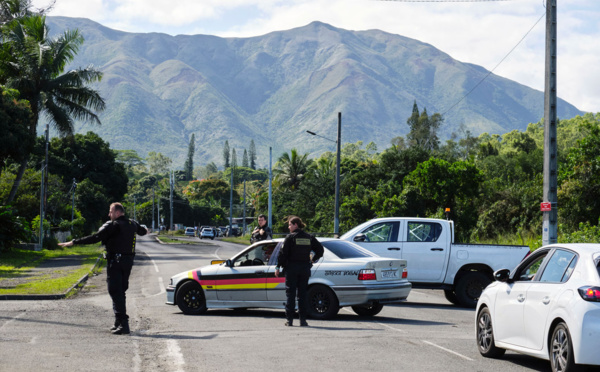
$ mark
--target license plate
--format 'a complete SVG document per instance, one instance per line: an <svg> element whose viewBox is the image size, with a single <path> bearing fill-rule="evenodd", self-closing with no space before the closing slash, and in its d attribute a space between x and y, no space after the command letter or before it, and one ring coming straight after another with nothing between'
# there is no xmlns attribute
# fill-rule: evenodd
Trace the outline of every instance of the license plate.
<svg viewBox="0 0 600 372"><path fill-rule="evenodd" d="M381 271L382 277L382 279L395 279L399 278L397 269L393 269L389 270L383 270Z"/></svg>

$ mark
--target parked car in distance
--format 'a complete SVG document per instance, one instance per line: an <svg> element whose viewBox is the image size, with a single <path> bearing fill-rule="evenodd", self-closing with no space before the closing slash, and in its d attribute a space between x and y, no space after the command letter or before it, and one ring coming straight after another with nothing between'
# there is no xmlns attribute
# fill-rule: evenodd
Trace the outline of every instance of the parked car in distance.
<svg viewBox="0 0 600 372"><path fill-rule="evenodd" d="M481 293L486 286L493 281L493 272L501 268L516 266L530 251L529 246L519 246L454 243L454 223L450 220L404 217L390 217L370 220L352 229L340 237L341 240L351 241L382 257L399 258L407 260L411 273L410 280L414 288L443 289L449 302L467 307L474 308Z"/></svg>
<svg viewBox="0 0 600 372"><path fill-rule="evenodd" d="M195 236L195 229L192 227L187 227L184 232L185 236L193 236L191 237Z"/></svg>
<svg viewBox="0 0 600 372"><path fill-rule="evenodd" d="M379 313L385 304L403 302L410 293L411 285L407 278L407 260L384 258L380 257L352 243L335 239L319 238L325 249L324 256L312 266L308 292L309 316L314 319L329 319L335 316L341 307L350 306L359 316L373 316ZM283 309L286 301L285 280L283 276L275 277L275 266L278 253L283 243L283 239L259 241L226 261L213 261L214 264L181 273L173 276L167 289L167 304L177 305L184 314L203 314L210 308L272 308Z"/></svg>
<svg viewBox="0 0 600 372"><path fill-rule="evenodd" d="M540 358L550 360L552 371L570 372L576 369L579 365L600 365L599 341L600 337L600 244L555 244L539 248L524 260L511 272L507 269L501 269L494 273L496 280L484 290L478 302L475 321L478 350L485 357L497 358L502 356L507 349Z"/></svg>
<svg viewBox="0 0 600 372"><path fill-rule="evenodd" d="M212 228L208 227L206 227L202 229L200 233L200 239L207 238L211 238L209 239L213 240L215 236L215 234Z"/></svg>

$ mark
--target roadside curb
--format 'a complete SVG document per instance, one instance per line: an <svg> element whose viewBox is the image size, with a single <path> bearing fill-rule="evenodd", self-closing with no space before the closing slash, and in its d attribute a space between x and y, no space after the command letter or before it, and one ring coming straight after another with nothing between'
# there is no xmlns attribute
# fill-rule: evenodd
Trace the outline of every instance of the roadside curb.
<svg viewBox="0 0 600 372"><path fill-rule="evenodd" d="M83 284L88 280L90 275L98 266L102 258L101 254L97 259L94 265L87 274L80 278L77 283L72 286L66 291L62 294L46 295L0 295L0 301L5 300L53 300L64 299L73 292L75 292L83 288Z"/></svg>

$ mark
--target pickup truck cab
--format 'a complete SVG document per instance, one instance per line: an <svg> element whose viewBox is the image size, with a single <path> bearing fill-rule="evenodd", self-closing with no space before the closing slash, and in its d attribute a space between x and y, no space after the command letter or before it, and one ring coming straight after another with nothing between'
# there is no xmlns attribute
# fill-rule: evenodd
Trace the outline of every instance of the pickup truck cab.
<svg viewBox="0 0 600 372"><path fill-rule="evenodd" d="M407 260L409 272L409 280L415 288L443 289L446 297L452 303L474 308L484 288L493 281L493 272L504 267L515 267L530 251L528 246L473 244L454 243L454 226L453 221L439 219L400 217L390 217L370 220L352 229L340 237L341 240L351 241L380 256Z"/></svg>

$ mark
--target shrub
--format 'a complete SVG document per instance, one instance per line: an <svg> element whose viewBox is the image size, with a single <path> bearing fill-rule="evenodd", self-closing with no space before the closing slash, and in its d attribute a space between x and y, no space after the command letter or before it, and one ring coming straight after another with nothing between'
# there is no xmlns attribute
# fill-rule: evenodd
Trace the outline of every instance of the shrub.
<svg viewBox="0 0 600 372"><path fill-rule="evenodd" d="M0 251L9 250L22 241L28 241L32 238L32 233L27 223L23 218L16 216L14 211L11 206L0 206Z"/></svg>

